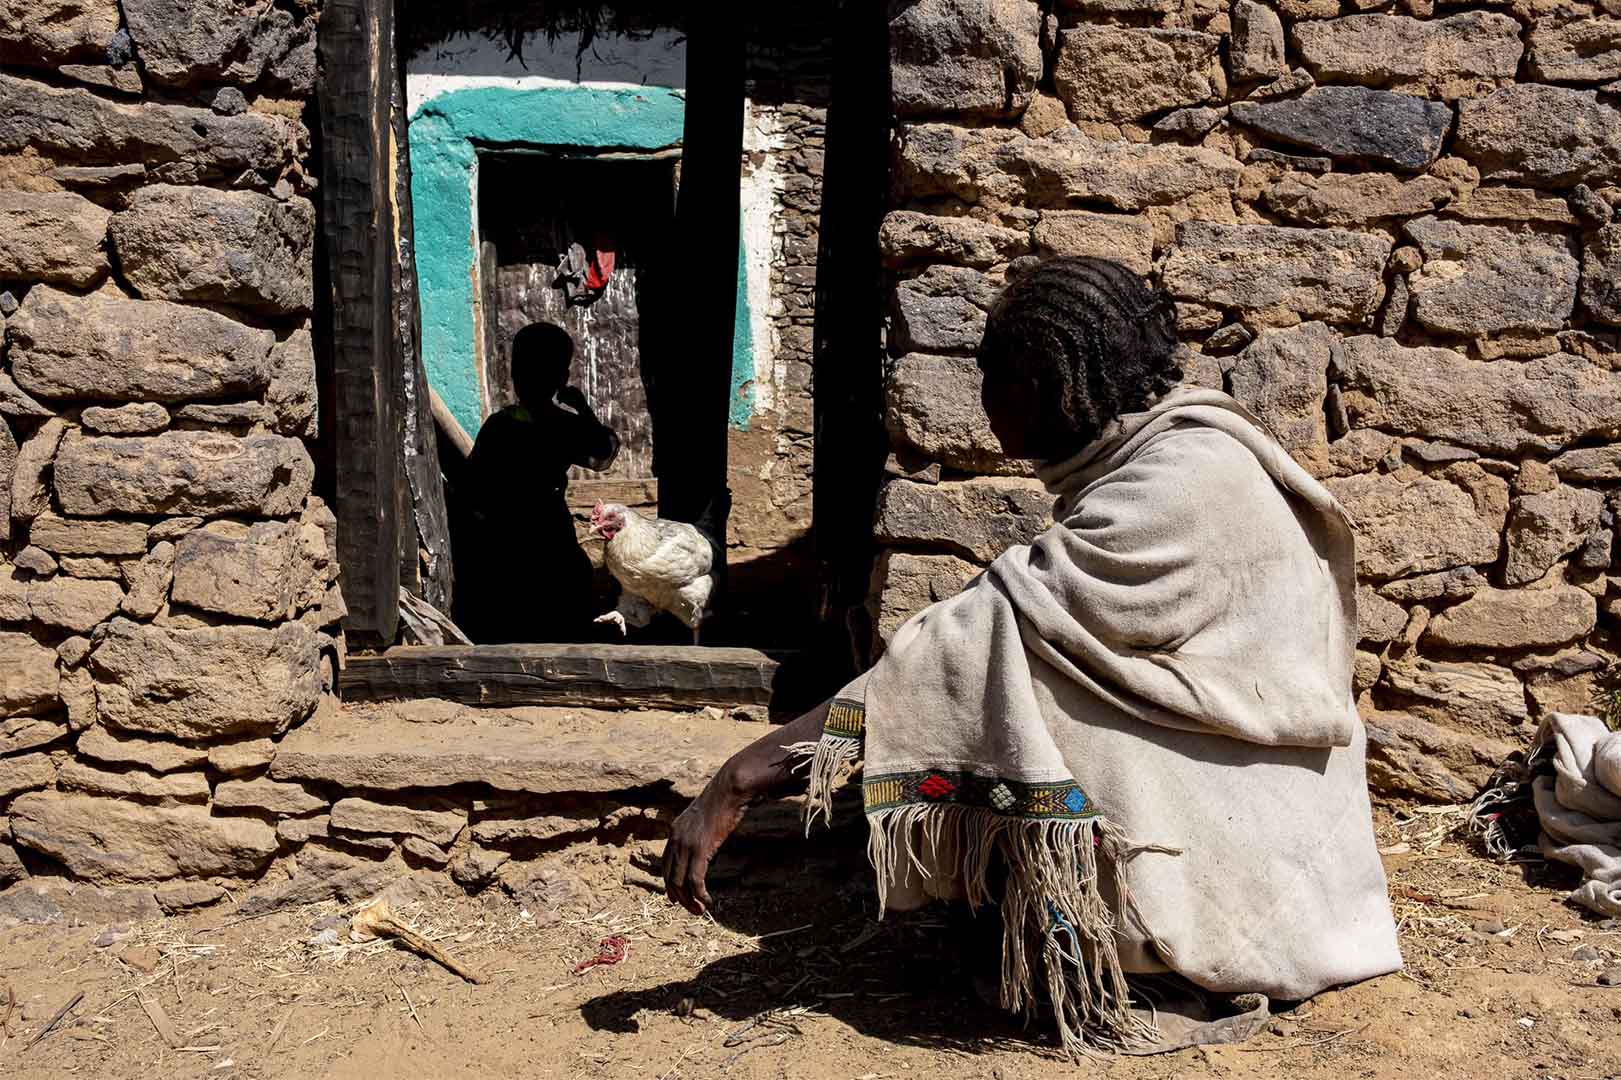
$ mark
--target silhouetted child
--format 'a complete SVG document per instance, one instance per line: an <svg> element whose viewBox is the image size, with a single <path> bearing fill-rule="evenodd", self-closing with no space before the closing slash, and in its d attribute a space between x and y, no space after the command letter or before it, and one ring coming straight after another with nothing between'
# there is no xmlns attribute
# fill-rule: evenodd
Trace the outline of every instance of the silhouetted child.
<svg viewBox="0 0 1621 1080"><path fill-rule="evenodd" d="M518 402L490 416L483 424L468 463L473 522L473 558L458 558L458 588L469 635L483 643L569 641L586 637L593 612L593 568L578 544L566 498L568 468L576 465L596 470L607 469L619 452L618 435L598 420L581 390L566 383L575 346L567 331L550 323L534 323L519 330L511 347L511 373Z"/></svg>

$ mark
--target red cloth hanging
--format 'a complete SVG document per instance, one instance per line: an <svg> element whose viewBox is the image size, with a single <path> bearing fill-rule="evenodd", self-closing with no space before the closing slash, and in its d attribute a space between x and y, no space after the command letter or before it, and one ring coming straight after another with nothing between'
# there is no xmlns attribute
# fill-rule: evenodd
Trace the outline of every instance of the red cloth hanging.
<svg viewBox="0 0 1621 1080"><path fill-rule="evenodd" d="M593 240L593 256L585 274L584 283L588 290L599 292L605 288L614 270L615 256L611 239L599 233Z"/></svg>

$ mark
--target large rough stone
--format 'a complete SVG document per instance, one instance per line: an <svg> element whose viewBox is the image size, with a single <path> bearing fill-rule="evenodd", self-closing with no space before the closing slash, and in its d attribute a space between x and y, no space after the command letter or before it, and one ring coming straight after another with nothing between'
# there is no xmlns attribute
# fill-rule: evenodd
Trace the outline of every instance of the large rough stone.
<svg viewBox="0 0 1621 1080"><path fill-rule="evenodd" d="M897 115L950 114L996 118L1022 113L1033 96L1044 66L1040 42L1041 12L1034 0L920 0L901 6L889 23L892 102Z"/></svg>
<svg viewBox="0 0 1621 1080"><path fill-rule="evenodd" d="M1357 14L1334 20L1297 22L1292 29L1293 42L1306 66L1319 81L1348 82L1434 94L1449 100L1487 90L1515 78L1522 50L1520 22L1505 14L1471 11L1439 19L1421 19L1383 14Z"/></svg>
<svg viewBox="0 0 1621 1080"><path fill-rule="evenodd" d="M169 598L175 564L176 552L175 545L168 541L159 541L142 559L125 564L123 571L127 592L122 605L123 612L139 620L149 619L157 615Z"/></svg>
<svg viewBox="0 0 1621 1080"><path fill-rule="evenodd" d="M1561 479L1586 482L1610 483L1621 480L1621 444L1613 444L1605 446L1580 449L1567 451L1553 460L1552 465Z"/></svg>
<svg viewBox="0 0 1621 1080"><path fill-rule="evenodd" d="M1508 556L1503 578L1508 585L1518 585L1540 580L1557 561L1581 547L1598 526L1605 501L1603 494L1593 490L1561 485L1546 492L1520 496L1514 500L1508 523Z"/></svg>
<svg viewBox="0 0 1621 1080"><path fill-rule="evenodd" d="M126 209L112 217L109 234L124 277L143 297L231 304L275 315L305 313L313 305L313 274L310 263L315 214L309 199L297 198L281 201L253 191L222 191L208 187L155 185L137 190Z"/></svg>
<svg viewBox="0 0 1621 1080"><path fill-rule="evenodd" d="M965 201L1064 207L1072 200L1135 210L1182 201L1202 193L1234 190L1244 167L1227 154L1203 148L1092 139L1068 123L1038 140L1012 130L993 128L963 128L940 124L921 124L905 129L897 176L902 190L916 196L952 195Z"/></svg>
<svg viewBox="0 0 1621 1080"><path fill-rule="evenodd" d="M1323 322L1310 322L1290 329L1262 334L1238 355L1229 371L1231 394L1264 421L1278 442L1309 470L1318 475L1328 471L1328 434L1324 409L1328 371L1338 349L1338 336Z"/></svg>
<svg viewBox="0 0 1621 1080"><path fill-rule="evenodd" d="M958 553L980 563L989 563L1011 545L1029 542L1050 524L1051 498L1037 481L1011 478L987 478L930 485L896 479L885 486L880 496L874 535L882 542L893 544L926 544Z"/></svg>
<svg viewBox="0 0 1621 1080"><path fill-rule="evenodd" d="M1484 176L1494 179L1527 181L1555 187L1568 187L1583 181L1595 184L1621 179L1621 112L1599 102L1596 92L1533 84L1516 84L1499 90L1483 98L1461 102L1456 144L1458 151L1478 167Z"/></svg>
<svg viewBox="0 0 1621 1080"><path fill-rule="evenodd" d="M311 814L325 811L328 806L327 800L311 793L299 784L280 782L264 777L250 780L229 780L219 784L214 793L214 805L220 809L261 811L282 816Z"/></svg>
<svg viewBox="0 0 1621 1080"><path fill-rule="evenodd" d="M1533 25L1529 37L1531 76L1536 80L1554 82L1598 83L1621 78L1621 18L1588 15L1560 22L1541 20Z"/></svg>
<svg viewBox="0 0 1621 1080"><path fill-rule="evenodd" d="M1075 120L1133 121L1161 110L1208 101L1214 94L1211 71L1221 40L1219 36L1186 30L1145 29L1105 25L1085 24L1062 31L1053 79L1056 92Z"/></svg>
<svg viewBox="0 0 1621 1080"><path fill-rule="evenodd" d="M256 394L269 380L267 358L275 337L270 331L250 328L215 312L168 302L131 300L103 293L79 297L48 288L34 288L11 323L13 373L20 387L42 398L176 402L191 399Z"/></svg>
<svg viewBox="0 0 1621 1080"><path fill-rule="evenodd" d="M213 517L232 513L279 518L297 513L313 483L313 463L301 441L276 435L235 436L204 431L171 431L156 436L129 438L68 436L56 459L54 479L58 499L65 513L79 516L196 514Z"/></svg>
<svg viewBox="0 0 1621 1080"><path fill-rule="evenodd" d="M973 359L910 354L897 361L888 383L887 425L895 445L912 449L924 457L961 471L994 474L1026 472L1029 466L1006 458L989 426L980 398L982 375Z"/></svg>
<svg viewBox="0 0 1621 1080"><path fill-rule="evenodd" d="M81 425L87 430L102 434L134 435L143 434L154 434L165 430L170 424L170 415L167 409L157 403L147 402L114 407L92 406L83 409L80 416Z"/></svg>
<svg viewBox="0 0 1621 1080"><path fill-rule="evenodd" d="M118 0L0 0L0 63L28 65L53 65L65 62L105 60L108 42L118 30L120 18Z"/></svg>
<svg viewBox="0 0 1621 1080"><path fill-rule="evenodd" d="M276 744L268 738L255 738L214 745L208 749L208 763L211 768L229 777L267 767L275 756Z"/></svg>
<svg viewBox="0 0 1621 1080"><path fill-rule="evenodd" d="M191 183L213 180L252 183L268 186L295 164L307 137L301 124L257 111L227 118L206 109L169 105L116 103L84 89L57 89L7 75L0 75L0 152L18 152L31 147L50 156L90 165L116 165L143 160L153 181Z"/></svg>
<svg viewBox="0 0 1621 1080"><path fill-rule="evenodd" d="M180 771L159 775L148 773L139 768L120 771L103 770L78 761L70 761L64 764L57 778L57 788L62 791L127 798L184 802L208 802L210 791L206 776L201 771Z"/></svg>
<svg viewBox="0 0 1621 1080"><path fill-rule="evenodd" d="M1577 221L1566 199L1530 188L1492 185L1475 188L1445 207L1447 215L1473 221L1534 222L1563 226L1574 225Z"/></svg>
<svg viewBox="0 0 1621 1080"><path fill-rule="evenodd" d="M331 807L331 825L335 829L366 834L399 835L416 836L442 846L451 844L467 824L466 814L459 811L435 811L378 803L366 799L350 797L340 800Z"/></svg>
<svg viewBox="0 0 1621 1080"><path fill-rule="evenodd" d="M76 633L87 633L115 613L123 602L124 592L119 582L108 580L90 580L59 576L45 581L32 582L27 589L27 599L33 619L49 627Z"/></svg>
<svg viewBox="0 0 1621 1080"><path fill-rule="evenodd" d="M10 491L10 512L12 519L22 522L30 521L50 507L50 490L47 474L67 429L66 421L54 417L47 420L29 437L23 442L16 455Z"/></svg>
<svg viewBox="0 0 1621 1080"><path fill-rule="evenodd" d="M1229 52L1234 78L1241 81L1278 78L1288 71L1284 35L1281 20L1270 7L1247 0L1239 0L1232 7Z"/></svg>
<svg viewBox="0 0 1621 1080"><path fill-rule="evenodd" d="M1488 587L1477 592L1467 600L1437 615L1430 623L1423 640L1430 645L1467 649L1512 649L1558 647L1584 637L1596 626L1596 601L1582 589L1564 584L1549 588L1504 590Z"/></svg>
<svg viewBox="0 0 1621 1080"><path fill-rule="evenodd" d="M1344 341L1344 400L1354 425L1400 434L1445 441L1487 453L1515 456L1534 450L1550 450L1621 426L1621 375L1575 355L1559 354L1527 361L1475 361L1447 348L1407 347L1374 335L1361 335Z"/></svg>
<svg viewBox="0 0 1621 1080"><path fill-rule="evenodd" d="M57 859L74 877L96 883L159 880L176 877L251 877L263 870L279 847L272 827L251 819L212 817L205 808L144 806L116 799L32 792L19 798L10 807L13 835L19 845Z"/></svg>
<svg viewBox="0 0 1621 1080"><path fill-rule="evenodd" d="M556 793L607 792L646 787L666 788L674 797L693 799L726 759L770 730L766 724L711 719L693 714L662 715L654 725L643 715L544 710L505 712L446 706L446 713L406 720L394 706L363 712L325 708L281 740L269 774L275 779L320 783L351 791L400 791L410 789L442 789L477 783L499 792Z"/></svg>
<svg viewBox="0 0 1621 1080"><path fill-rule="evenodd" d="M315 14L297 14L268 0L122 0L123 12L146 78L163 85L180 88L226 82L249 85L264 81L267 89L302 97L313 91L316 72Z"/></svg>
<svg viewBox="0 0 1621 1080"><path fill-rule="evenodd" d="M20 925L45 925L58 924L75 927L106 927L112 924L130 924L152 922L163 917L152 889L135 887L121 888L100 887L55 877L40 876L0 895L0 931Z"/></svg>
<svg viewBox="0 0 1621 1080"><path fill-rule="evenodd" d="M1383 681L1390 690L1406 699L1403 706L1415 714L1440 723L1462 724L1471 729L1510 738L1531 719L1520 679L1509 669L1481 663L1449 663L1411 656L1387 660L1384 667Z"/></svg>
<svg viewBox="0 0 1621 1080"><path fill-rule="evenodd" d="M1383 794L1405 796L1443 803L1461 803L1471 800L1510 753L1521 748L1514 743L1482 737L1479 733L1461 734L1407 713L1364 710L1363 718L1367 733L1367 770L1370 787Z"/></svg>
<svg viewBox="0 0 1621 1080"><path fill-rule="evenodd" d="M1153 245L1153 226L1147 218L1114 214L1102 214L1079 210L1048 210L1042 212L1033 234L1035 244L1039 252L1062 256L1080 256L1105 258L1117 262L1142 275L1147 275L1151 268Z"/></svg>
<svg viewBox="0 0 1621 1080"><path fill-rule="evenodd" d="M158 774L197 768L207 761L208 751L204 748L158 739L151 739L114 732L98 725L85 730L74 747L78 756L111 765L137 766Z"/></svg>
<svg viewBox="0 0 1621 1080"><path fill-rule="evenodd" d="M49 787L56 777L57 765L49 753L32 753L13 757L0 758L0 800L4 800L23 792ZM0 842L4 842L8 834L0 830Z"/></svg>
<svg viewBox="0 0 1621 1080"><path fill-rule="evenodd" d="M95 725L98 719L96 705L94 683L87 669L80 667L63 673L60 690L70 728L75 731L83 731Z"/></svg>
<svg viewBox="0 0 1621 1080"><path fill-rule="evenodd" d="M1437 217L1427 217L1408 222L1404 232L1421 248L1425 264L1409 277L1416 319L1432 330L1468 336L1484 336L1508 330L1560 330L1574 308L1580 267L1568 239L1496 226L1464 224Z"/></svg>
<svg viewBox="0 0 1621 1080"><path fill-rule="evenodd" d="M42 513L29 525L29 541L35 546L57 555L140 555L146 552L148 526L141 522L66 519L51 513Z"/></svg>
<svg viewBox="0 0 1621 1080"><path fill-rule="evenodd" d="M275 430L285 435L315 438L318 430L318 392L311 330L307 324L271 348L269 360L270 381L264 396L265 404L272 410Z"/></svg>
<svg viewBox="0 0 1621 1080"><path fill-rule="evenodd" d="M121 618L110 623L90 657L102 721L121 729L184 738L209 738L238 733L266 734L281 731L307 717L318 700L320 688L318 648L315 632L296 622L273 628L230 626L177 629L138 624Z"/></svg>
<svg viewBox="0 0 1621 1080"><path fill-rule="evenodd" d="M1383 598L1369 585L1359 585L1356 591L1356 599L1359 643L1387 644L1400 635L1408 622L1408 614L1402 607Z"/></svg>
<svg viewBox="0 0 1621 1080"><path fill-rule="evenodd" d="M1340 226L1360 225L1392 217L1407 217L1432 211L1448 203L1452 196L1452 186L1440 177L1422 176L1407 180L1383 173L1326 174L1320 177L1291 171L1264 192L1266 206L1281 217L1313 225Z"/></svg>
<svg viewBox="0 0 1621 1080"><path fill-rule="evenodd" d="M1323 86L1291 99L1235 102L1230 108L1233 120L1277 140L1341 160L1358 161L1415 172L1426 168L1436 160L1452 120L1452 110L1445 104L1393 92L1356 87Z"/></svg>
<svg viewBox="0 0 1621 1080"><path fill-rule="evenodd" d="M894 309L895 344L904 350L931 352L973 352L978 348L986 323L986 312L996 296L996 287L984 274L971 268L950 266L931 266L918 277L902 281L896 286Z"/></svg>
<svg viewBox="0 0 1621 1080"><path fill-rule="evenodd" d="M1587 233L1584 246L1581 275L1581 301L1591 317L1602 323L1621 326L1621 221Z"/></svg>
<svg viewBox="0 0 1621 1080"><path fill-rule="evenodd" d="M28 872L8 839L0 839L0 890L7 890L7 887L28 877ZM8 908L15 904L15 900L8 891L0 900L0 930L10 929L21 922ZM0 837L10 837L9 819L0 816ZM60 918L60 911L53 913ZM51 921L48 914L45 921Z"/></svg>
<svg viewBox="0 0 1621 1080"><path fill-rule="evenodd" d="M1029 251L1028 233L964 217L943 217L912 211L896 210L885 216L879 231L880 251L885 264L892 266L922 259L942 261L973 267L987 268Z"/></svg>
<svg viewBox="0 0 1621 1080"><path fill-rule="evenodd" d="M57 719L44 719L27 716L0 719L0 756L19 753L47 746L68 734L69 728Z"/></svg>
<svg viewBox="0 0 1621 1080"><path fill-rule="evenodd" d="M1508 508L1507 484L1471 463L1462 463L1428 476L1409 468L1390 473L1372 473L1326 480L1326 487L1341 501L1357 524L1357 563L1359 576L1380 579L1427 573L1461 566L1490 564L1498 558L1501 532Z"/></svg>
<svg viewBox="0 0 1621 1080"><path fill-rule="evenodd" d="M307 558L308 550L300 533L313 529L315 546L324 551L325 541L318 528L293 522L258 522L251 524L223 520L186 534L176 545L172 598L175 603L258 621L275 622L294 617L297 599L314 591L313 580L326 568Z"/></svg>
<svg viewBox="0 0 1621 1080"><path fill-rule="evenodd" d="M106 275L110 266L103 245L111 213L79 195L63 192L43 193L0 191L0 281L38 281L89 289Z"/></svg>
<svg viewBox="0 0 1621 1080"><path fill-rule="evenodd" d="M240 917L252 917L287 908L333 899L346 903L354 903L374 897L389 884L407 873L409 869L397 859L363 859L322 847L311 846L299 851L295 861L296 871L291 879L257 887L246 896L236 911Z"/></svg>
<svg viewBox="0 0 1621 1080"><path fill-rule="evenodd" d="M1389 238L1336 229L1299 229L1265 225L1228 225L1191 220L1178 226L1176 246L1164 266L1164 285L1176 298L1248 311L1287 310L1305 318L1319 318L1331 322L1359 322L1374 314L1383 293L1383 270L1392 245Z"/></svg>

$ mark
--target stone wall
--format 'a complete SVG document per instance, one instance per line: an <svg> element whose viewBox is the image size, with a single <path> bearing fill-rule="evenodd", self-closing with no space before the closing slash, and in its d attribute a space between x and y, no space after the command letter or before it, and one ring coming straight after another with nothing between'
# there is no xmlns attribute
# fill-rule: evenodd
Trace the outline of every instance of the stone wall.
<svg viewBox="0 0 1621 1080"><path fill-rule="evenodd" d="M245 4L230 0L2 0L0 27L0 312L5 332L0 397L0 887L34 869L100 881L254 876L285 846L270 823L232 815L220 792L264 773L277 737L313 713L341 649L333 514L313 492L317 397L311 330L315 220L304 105L314 91L316 14L311 3ZM219 895L196 887L174 897Z"/></svg>
<svg viewBox="0 0 1621 1080"><path fill-rule="evenodd" d="M738 573L732 601L745 609L744 617L778 641L797 641L814 623L818 596L815 565L810 552L814 422L812 348L831 50L820 22L763 26L747 57L745 92L748 96L743 173L744 190L757 189L757 201L768 208L767 235L750 238L750 211L745 207L745 258L758 258L768 287L753 316L763 324L755 334L755 412L748 431L732 433L728 480L734 499L730 541Z"/></svg>
<svg viewBox="0 0 1621 1080"><path fill-rule="evenodd" d="M882 226L883 255L894 276L887 409L895 453L876 517L883 552L874 577L873 615L886 636L908 612L949 593L1005 546L1042 529L1050 503L1021 464L1002 460L980 414L973 351L1010 260L1033 254L1101 254L1151 274L1176 299L1190 380L1227 389L1258 412L1301 463L1325 481L1358 521L1361 635L1356 687L1370 731L1370 778L1385 792L1447 802L1466 798L1546 711L1601 708L1621 614L1615 523L1621 492L1621 292L1621 102L1621 8L1611 0L1513 0L1464 9L1423 0L1236 0L920 0L891 7L893 102L898 117L894 208Z"/></svg>

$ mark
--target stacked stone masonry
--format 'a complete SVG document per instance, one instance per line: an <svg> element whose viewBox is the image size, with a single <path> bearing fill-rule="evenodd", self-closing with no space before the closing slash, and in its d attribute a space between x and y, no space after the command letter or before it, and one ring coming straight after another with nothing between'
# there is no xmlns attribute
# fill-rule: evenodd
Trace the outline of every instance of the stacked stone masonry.
<svg viewBox="0 0 1621 1080"><path fill-rule="evenodd" d="M1005 547L1045 528L1051 504L1024 464L1003 459L980 411L974 353L989 302L1021 256L1104 255L1151 275L1176 301L1189 381L1226 389L1256 411L1302 464L1324 481L1359 523L1360 637L1355 687L1370 733L1370 780L1386 794L1449 802L1467 798L1548 711L1613 708L1621 595L1616 528L1621 492L1621 7L1612 0L1519 0L1438 7L1429 0L924 0L897 8L890 22L896 132L894 203L880 235L893 289L887 379L892 472L877 509L873 615L885 639L913 611L954 591Z"/></svg>
<svg viewBox="0 0 1621 1080"><path fill-rule="evenodd" d="M101 883L255 877L290 850L272 822L236 793L263 783L277 740L312 716L342 654L333 514L312 491L315 470L305 441L317 433L313 255L316 216L304 114L316 80L313 4L199 0L0 0L0 511L0 888L33 872ZM177 906L221 894L199 883L163 894Z"/></svg>

